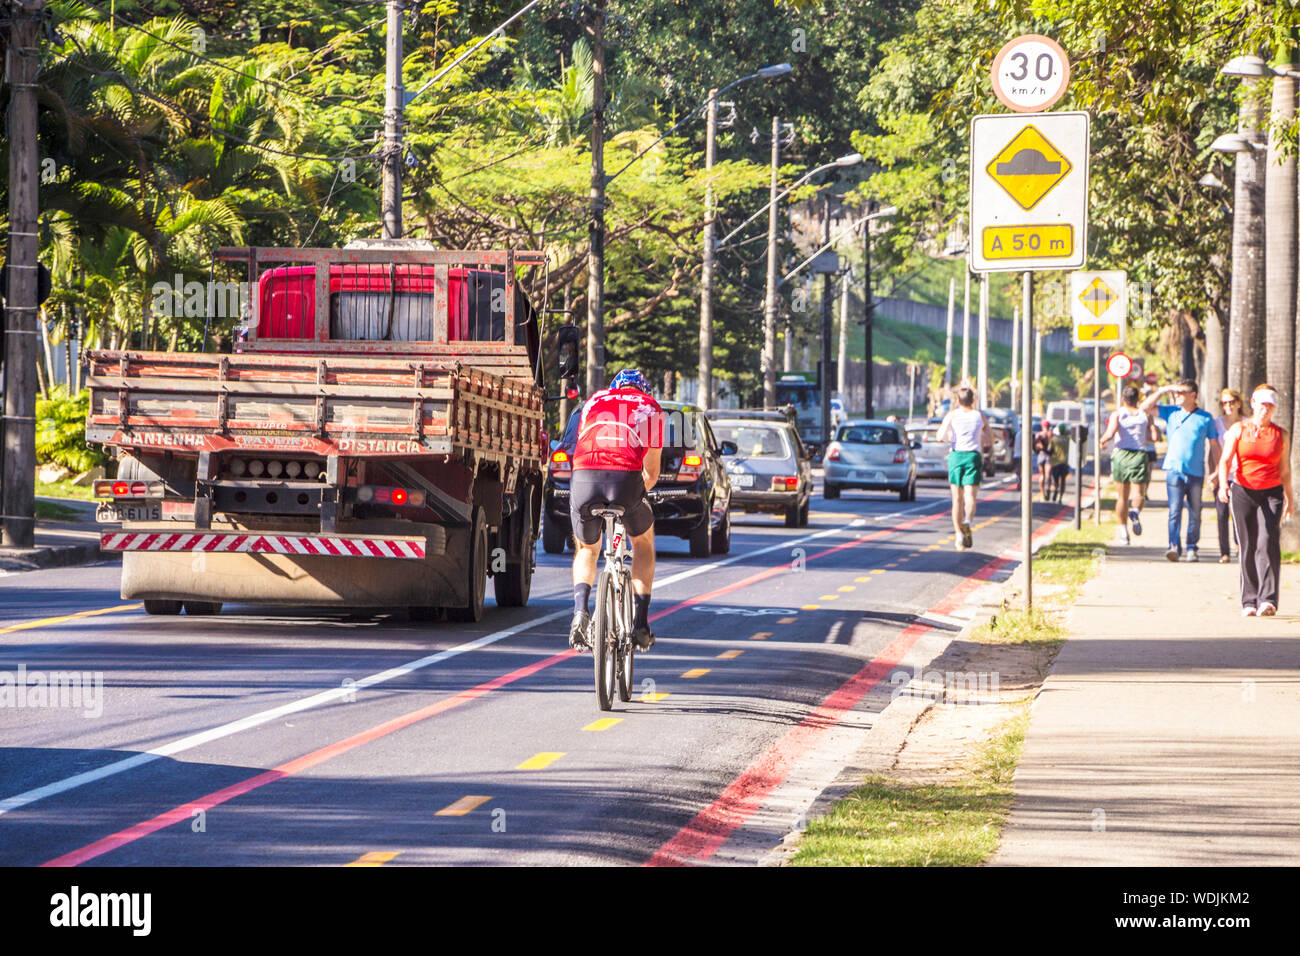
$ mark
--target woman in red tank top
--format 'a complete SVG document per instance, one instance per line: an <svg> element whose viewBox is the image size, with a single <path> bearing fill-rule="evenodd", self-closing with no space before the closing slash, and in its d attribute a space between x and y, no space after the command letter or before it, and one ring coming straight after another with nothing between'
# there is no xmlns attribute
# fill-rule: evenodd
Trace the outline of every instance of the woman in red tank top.
<svg viewBox="0 0 1300 956"><path fill-rule="evenodd" d="M1234 523L1239 543L1242 608L1243 616L1272 616L1277 610L1281 561L1280 542L1280 523L1291 520L1294 512L1288 433L1271 421L1278 402L1277 391L1267 384L1261 384L1252 395L1253 416L1234 424L1226 433L1218 470L1219 500L1228 501L1230 495ZM1229 488L1227 468L1235 459L1237 468Z"/></svg>

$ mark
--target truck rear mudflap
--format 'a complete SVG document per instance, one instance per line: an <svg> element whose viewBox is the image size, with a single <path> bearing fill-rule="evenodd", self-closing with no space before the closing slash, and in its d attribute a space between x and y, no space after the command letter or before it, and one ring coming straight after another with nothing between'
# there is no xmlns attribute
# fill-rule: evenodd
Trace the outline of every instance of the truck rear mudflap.
<svg viewBox="0 0 1300 956"><path fill-rule="evenodd" d="M121 594L124 599L351 607L465 607L470 603L464 557L470 545L468 528L437 528L428 536L304 534L300 532L207 532L153 528L133 529L103 533L106 548L123 553Z"/></svg>

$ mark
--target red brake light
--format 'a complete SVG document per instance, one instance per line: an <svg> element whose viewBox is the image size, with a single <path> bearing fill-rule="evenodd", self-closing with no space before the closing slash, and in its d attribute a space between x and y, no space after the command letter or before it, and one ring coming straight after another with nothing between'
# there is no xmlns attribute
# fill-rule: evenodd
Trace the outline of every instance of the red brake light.
<svg viewBox="0 0 1300 956"><path fill-rule="evenodd" d="M130 491L132 495L141 496L146 495L148 491L147 485L143 482L133 482L130 487Z"/></svg>
<svg viewBox="0 0 1300 956"><path fill-rule="evenodd" d="M130 492L130 485L125 482L115 482L112 487L112 493L116 496L127 496Z"/></svg>
<svg viewBox="0 0 1300 956"><path fill-rule="evenodd" d="M785 484L788 489L796 489L798 486L798 477L785 477Z"/></svg>
<svg viewBox="0 0 1300 956"><path fill-rule="evenodd" d="M832 444L828 450L826 456L827 460L834 461L840 460L840 449L838 445Z"/></svg>
<svg viewBox="0 0 1300 956"><path fill-rule="evenodd" d="M387 488L379 487L374 488L374 501L378 503L389 503L391 494L391 490Z"/></svg>
<svg viewBox="0 0 1300 956"><path fill-rule="evenodd" d="M400 488L392 489L391 498L392 503L399 506L407 504L408 495L405 489Z"/></svg>
<svg viewBox="0 0 1300 956"><path fill-rule="evenodd" d="M576 401L579 397L579 390L575 387L571 387L566 390L566 398L571 401Z"/></svg>
<svg viewBox="0 0 1300 956"><path fill-rule="evenodd" d="M699 455L686 455L683 460L683 466L688 467L697 468L702 465L702 457Z"/></svg>
<svg viewBox="0 0 1300 956"><path fill-rule="evenodd" d="M905 448L899 448L895 453L893 459L894 463L905 463L907 459L907 453Z"/></svg>
<svg viewBox="0 0 1300 956"><path fill-rule="evenodd" d="M565 463L569 461L569 456L564 450L556 450L551 457L551 461L554 463Z"/></svg>

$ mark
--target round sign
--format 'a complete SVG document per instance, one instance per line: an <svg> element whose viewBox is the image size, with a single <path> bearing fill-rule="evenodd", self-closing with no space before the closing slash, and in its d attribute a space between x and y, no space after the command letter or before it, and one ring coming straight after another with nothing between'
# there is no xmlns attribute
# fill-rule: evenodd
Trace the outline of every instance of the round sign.
<svg viewBox="0 0 1300 956"><path fill-rule="evenodd" d="M1018 37L1004 45L994 59L991 72L994 91L1000 101L1011 110L1022 113L1041 112L1051 107L1065 94L1071 74L1069 60L1061 46L1046 36L1030 34Z"/></svg>
<svg viewBox="0 0 1300 956"><path fill-rule="evenodd" d="M1145 377L1145 381L1147 385L1154 386L1158 384L1158 375L1154 372L1148 372Z"/></svg>
<svg viewBox="0 0 1300 956"><path fill-rule="evenodd" d="M1107 370L1113 377L1122 379L1127 377L1133 366L1132 360L1123 352L1112 354L1107 361Z"/></svg>

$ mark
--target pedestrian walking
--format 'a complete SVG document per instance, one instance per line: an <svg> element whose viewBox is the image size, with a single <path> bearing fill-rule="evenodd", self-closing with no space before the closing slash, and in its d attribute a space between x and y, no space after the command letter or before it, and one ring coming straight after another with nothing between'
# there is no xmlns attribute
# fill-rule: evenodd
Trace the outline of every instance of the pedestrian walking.
<svg viewBox="0 0 1300 956"><path fill-rule="evenodd" d="M1218 468L1221 448L1212 416L1197 406L1197 384L1189 378L1179 383L1158 389L1139 406L1144 411L1155 411L1166 424L1166 453L1163 466L1167 476L1169 545L1165 558L1175 562L1181 557L1188 561L1197 562L1202 502L1207 452L1211 474ZM1186 554L1181 539L1182 514L1185 509L1187 513ZM1160 405L1159 400L1163 394L1173 394L1180 400L1178 404Z"/></svg>
<svg viewBox="0 0 1300 956"><path fill-rule="evenodd" d="M1281 559L1280 542L1280 523L1292 520L1295 509L1291 481L1288 432L1271 421L1279 400L1277 391L1265 382L1252 392L1252 416L1232 425L1225 434L1225 449L1217 469L1220 500L1231 499L1232 514L1239 544L1242 616L1272 616L1278 607ZM1233 472L1231 485L1229 471L1231 466Z"/></svg>
<svg viewBox="0 0 1300 956"><path fill-rule="evenodd" d="M1049 500L1048 491L1050 475L1050 457L1052 434L1051 422L1044 418L1041 422L1039 431L1034 433L1033 442L1033 450L1035 454L1035 468L1039 477L1040 493L1044 500Z"/></svg>
<svg viewBox="0 0 1300 956"><path fill-rule="evenodd" d="M972 388L965 386L957 390L957 406L944 417L936 437L937 442L950 442L951 448L948 458L948 472L952 501L952 517L956 541L956 550L963 551L973 547L973 537L970 524L975 516L977 493L983 471L983 453L991 449L993 441L992 433L984 414L974 407L976 394Z"/></svg>
<svg viewBox="0 0 1300 956"><path fill-rule="evenodd" d="M1106 429L1099 441L1102 446L1115 442L1111 457L1111 476L1116 485L1115 513L1119 529L1118 533L1120 544L1127 545L1131 543L1130 528L1133 535L1142 535L1141 510L1145 502L1145 490L1150 478L1150 463L1145 447L1154 430L1150 415L1138 406L1140 395L1138 387L1130 385L1122 390L1120 407L1109 416Z"/></svg>
<svg viewBox="0 0 1300 956"><path fill-rule="evenodd" d="M1235 531L1230 513L1230 492L1227 500L1221 500L1218 491L1218 469L1210 476L1210 491L1216 506L1219 547L1219 563L1230 563L1230 536L1235 538ZM1226 433L1232 426L1243 419L1244 402L1240 392L1226 387L1220 395L1220 406L1224 413L1214 419L1220 444L1224 446ZM1234 465L1228 460L1226 472L1230 484Z"/></svg>
<svg viewBox="0 0 1300 956"><path fill-rule="evenodd" d="M1018 492L1022 489L1022 478L1023 450L1022 446L1023 436L1021 419L1017 415L1013 420L1013 444L1012 448L1013 466L1016 483L1015 487Z"/></svg>
<svg viewBox="0 0 1300 956"><path fill-rule="evenodd" d="M1057 425L1051 441L1049 456L1050 476L1050 499L1058 502L1062 500L1065 490L1066 482L1070 469L1068 462L1069 440L1068 435L1069 427L1064 422Z"/></svg>

